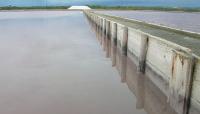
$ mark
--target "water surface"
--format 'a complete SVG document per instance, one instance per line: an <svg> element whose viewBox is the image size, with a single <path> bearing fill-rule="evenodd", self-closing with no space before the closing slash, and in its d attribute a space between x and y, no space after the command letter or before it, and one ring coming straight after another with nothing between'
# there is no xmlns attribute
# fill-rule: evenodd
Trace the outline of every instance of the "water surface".
<svg viewBox="0 0 200 114"><path fill-rule="evenodd" d="M0 13L0 84L0 113L3 114L147 114L143 109L138 110L136 107L136 98L128 89L126 85L121 83L116 69L111 67L111 63L109 59L104 57L106 56L98 44L94 34L91 30L87 21L82 12L76 12L58 11L52 12L42 11L30 12L6 12Z"/></svg>

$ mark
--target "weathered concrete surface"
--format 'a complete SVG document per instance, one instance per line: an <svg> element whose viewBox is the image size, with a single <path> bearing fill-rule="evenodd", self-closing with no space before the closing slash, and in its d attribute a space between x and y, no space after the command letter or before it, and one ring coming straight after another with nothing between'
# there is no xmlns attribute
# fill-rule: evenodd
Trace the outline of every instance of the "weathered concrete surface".
<svg viewBox="0 0 200 114"><path fill-rule="evenodd" d="M183 31L174 30L170 28L166 28L145 23L141 22L133 21L116 17L94 13L92 12L85 12L90 17L102 17L109 21L117 23L117 46L121 51L122 55L126 55L127 52L130 52L129 56L133 62L138 66L139 72L145 73L160 90L168 97L167 101L172 108L179 114L188 114L190 101L192 101L192 105L194 100L198 105L193 105L195 108L199 108L199 100L198 102L199 96L195 94L198 89L193 87L198 86L199 88L198 84L194 83L196 81L192 81L193 77L198 80L199 74L199 50L199 45L195 45L200 43L199 39L200 35L192 33L188 33ZM116 64L123 64L120 61L120 56L117 53L116 62L117 60ZM120 74L124 74L122 66L117 65L120 72ZM196 41L196 43L192 42ZM92 22L96 23L95 21Z"/></svg>
<svg viewBox="0 0 200 114"><path fill-rule="evenodd" d="M151 36L155 36L157 38L161 40L165 40L172 43L173 46L173 44L181 46L178 48L185 47L191 49L193 52L195 54L199 56L200 56L200 49L199 51L200 45L200 36L199 34L183 32L181 31L168 28L157 26L151 24L147 24L143 22L135 20L130 20L118 17L106 15L101 14L97 14L100 16L116 22L120 24L124 25L128 27L135 28L140 31L145 33Z"/></svg>
<svg viewBox="0 0 200 114"><path fill-rule="evenodd" d="M134 62L138 65L139 70L138 68L139 71L144 73L145 69L145 64L147 51L148 45L148 40L147 35L145 35L134 30L130 28L129 29L128 36L132 38L128 39L128 45L127 47L129 52L132 52L137 58L138 56L137 60L138 58L138 63Z"/></svg>
<svg viewBox="0 0 200 114"><path fill-rule="evenodd" d="M200 93L199 95L200 91L200 58L199 58L197 59L195 65L196 63L195 67L193 81L192 91L192 95L191 104L193 108L194 106L196 110L199 110L193 114L198 114L200 110Z"/></svg>
<svg viewBox="0 0 200 114"><path fill-rule="evenodd" d="M111 31L110 27L111 29L110 25L110 21L107 20L106 23L106 39L105 37L106 45L106 51L107 49L106 53L106 57L110 57L111 47L110 49L111 43L111 32L109 31Z"/></svg>
<svg viewBox="0 0 200 114"><path fill-rule="evenodd" d="M127 55L125 54L127 54L127 50L128 36L128 28L126 26L119 24L117 24L117 32L118 30L117 35L117 47L121 49L123 54Z"/></svg>
<svg viewBox="0 0 200 114"><path fill-rule="evenodd" d="M116 54L117 48L116 50L117 42L117 23L111 21L111 58L113 58L112 61L112 65L115 66L116 64Z"/></svg>
<svg viewBox="0 0 200 114"><path fill-rule="evenodd" d="M167 99L166 95L162 93L158 87L146 76L145 75L140 73L136 73L137 71L137 67L135 63L129 58L132 56L128 56L132 54L128 54L127 58L126 75L126 82L129 88L135 95L138 99L137 100L137 105L136 105L138 109L142 109L146 110L148 114L177 114L170 106L167 101Z"/></svg>

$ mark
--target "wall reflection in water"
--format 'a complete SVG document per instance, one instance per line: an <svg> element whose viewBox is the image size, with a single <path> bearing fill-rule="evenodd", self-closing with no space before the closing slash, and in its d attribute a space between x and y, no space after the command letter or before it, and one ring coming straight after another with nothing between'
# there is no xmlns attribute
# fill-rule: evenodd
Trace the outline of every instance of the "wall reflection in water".
<svg viewBox="0 0 200 114"><path fill-rule="evenodd" d="M156 85L154 85L152 81L145 75L137 71L137 67L135 63L130 59L129 55L131 55L132 54L128 54L128 56L122 55L122 54L117 47L116 60L116 67L121 77L121 81L124 83L126 83L131 92L134 94L137 99L136 106L137 109L143 109L149 114L176 114L174 110L171 108L167 102L167 96L164 95L159 89Z"/></svg>
<svg viewBox="0 0 200 114"><path fill-rule="evenodd" d="M116 42L111 40L109 34L108 36L106 31L105 31L100 27L96 27L96 25L91 23L90 23L93 29L97 35L97 38L105 51L106 51L106 57L110 57L112 62L112 66L116 68L119 73L121 77L121 81L122 83L126 83L129 89L137 99L136 106L137 109L144 109L147 113L148 114L178 114L172 109L174 108L170 107L167 101L167 97L152 81L148 78L148 74L145 74L138 72L137 66L135 62L134 58L132 54L128 52L125 56L121 51L120 47L119 45L118 47Z"/></svg>

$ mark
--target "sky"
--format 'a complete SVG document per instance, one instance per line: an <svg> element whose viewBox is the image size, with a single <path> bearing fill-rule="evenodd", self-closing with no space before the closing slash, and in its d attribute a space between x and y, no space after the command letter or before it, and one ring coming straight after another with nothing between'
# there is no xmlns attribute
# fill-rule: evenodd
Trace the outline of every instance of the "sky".
<svg viewBox="0 0 200 114"><path fill-rule="evenodd" d="M0 6L10 6L8 5L17 6L43 6L50 5L48 6L65 5L85 5L89 4L104 5L115 6L120 5L127 6L125 5L140 6L160 6L177 7L200 7L200 0L0 0Z"/></svg>

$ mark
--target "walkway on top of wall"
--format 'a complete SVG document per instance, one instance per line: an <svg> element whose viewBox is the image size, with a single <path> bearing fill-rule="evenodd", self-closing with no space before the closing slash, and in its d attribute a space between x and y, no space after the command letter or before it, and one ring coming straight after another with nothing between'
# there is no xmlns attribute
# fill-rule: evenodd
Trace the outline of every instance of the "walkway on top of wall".
<svg viewBox="0 0 200 114"><path fill-rule="evenodd" d="M109 20L111 20L119 23L128 27L136 28L139 31L145 32L145 33L158 38L161 40L169 41L170 42L183 48L185 48L184 47L193 52L196 57L199 57L200 55L200 35L195 33L191 33L178 30L170 28L159 26L151 24L136 20L131 19L127 19L115 16L105 15L107 14L102 14L94 12L89 12L99 16L100 16Z"/></svg>

